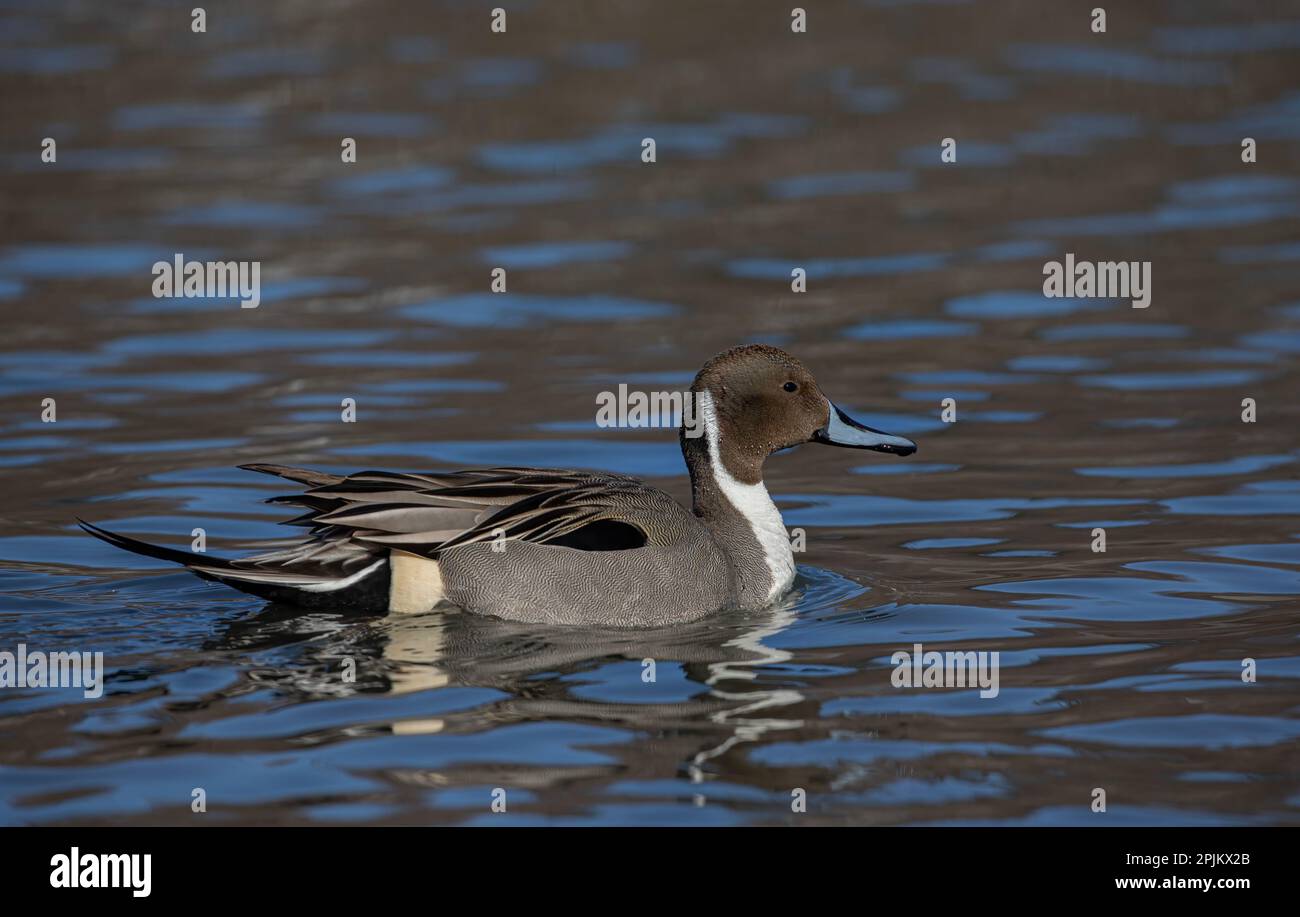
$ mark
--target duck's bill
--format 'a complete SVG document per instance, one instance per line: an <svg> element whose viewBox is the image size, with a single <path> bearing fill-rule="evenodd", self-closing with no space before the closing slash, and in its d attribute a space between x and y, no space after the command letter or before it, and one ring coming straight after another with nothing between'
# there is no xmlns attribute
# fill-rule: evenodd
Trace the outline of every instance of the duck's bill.
<svg viewBox="0 0 1300 917"><path fill-rule="evenodd" d="M829 402L828 423L814 434L813 441L831 445L853 448L866 449L904 456L914 453L917 449L916 444L907 438L886 433L866 426L853 419L837 406Z"/></svg>

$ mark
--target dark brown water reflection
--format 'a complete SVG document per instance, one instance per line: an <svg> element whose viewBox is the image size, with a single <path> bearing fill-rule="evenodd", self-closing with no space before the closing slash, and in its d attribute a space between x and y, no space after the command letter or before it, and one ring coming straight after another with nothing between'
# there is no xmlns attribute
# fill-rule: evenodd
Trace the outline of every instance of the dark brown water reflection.
<svg viewBox="0 0 1300 917"><path fill-rule="evenodd" d="M805 36L789 32L789 6L763 2L511 4L507 34L489 33L489 3L281 3L209 7L206 35L189 31L188 5L2 4L0 58L4 79L0 382L0 647L103 650L109 675L104 698L6 688L0 699L0 822L126 822L1255 824L1299 821L1300 536L1295 354L1300 351L1300 14L1286 3L1127 3L1096 36L1076 3L818 3ZM617 384L676 387L711 353L753 339L790 348L851 411L922 443L912 460L807 448L771 461L767 481L791 525L808 531L796 592L778 608L651 633L535 629L451 612L397 619L294 614L117 552L75 532L74 515L178 544L202 524L219 550L278 533L260 499L278 491L231 466L266 459L343 469L521 463L607 468L642 475L684 497L686 484L671 434L594 427L594 395ZM150 265L178 253L262 262L263 305L150 297ZM1153 262L1153 305L1042 298L1042 264L1064 256ZM1001 653L1000 694L891 688L889 655L913 645ZM495 266L508 269L508 294L486 293ZM937 161L942 137L958 139L958 163ZM490 814L492 788L508 789L509 813ZM357 138L358 163L340 163L341 137ZM808 293L789 292L793 266L808 269ZM343 397L358 400L358 423L338 422ZM58 163L39 163L44 136L58 139ZM192 788L207 790L209 813L190 814ZM1241 163L1241 138L1257 140L1258 163ZM639 161L644 136L657 138L657 163ZM1108 552L1090 551L1092 528L1107 528ZM958 423L939 420L944 397L958 400ZM1107 790L1108 813L1090 812L1093 787ZM1240 422L1244 397L1257 399L1259 422ZM39 421L45 397L57 399L57 424ZM808 812L791 813L792 789L807 790ZM1241 682L1245 657L1258 660L1258 683ZM354 685L338 678L345 657L357 662ZM657 660L657 682L640 680L644 658Z"/></svg>

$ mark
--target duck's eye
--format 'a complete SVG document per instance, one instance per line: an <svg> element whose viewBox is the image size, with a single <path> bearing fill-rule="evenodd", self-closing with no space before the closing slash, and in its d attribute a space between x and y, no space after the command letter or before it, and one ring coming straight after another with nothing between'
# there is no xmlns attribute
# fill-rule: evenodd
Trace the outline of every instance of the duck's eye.
<svg viewBox="0 0 1300 917"><path fill-rule="evenodd" d="M783 387L786 392L793 392L797 391L799 387L798 384L792 381L787 381Z"/></svg>

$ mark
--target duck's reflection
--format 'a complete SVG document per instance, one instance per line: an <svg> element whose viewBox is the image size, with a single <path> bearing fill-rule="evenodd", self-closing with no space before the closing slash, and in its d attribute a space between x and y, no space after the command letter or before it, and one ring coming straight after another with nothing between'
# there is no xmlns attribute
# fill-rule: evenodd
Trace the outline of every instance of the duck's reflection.
<svg viewBox="0 0 1300 917"><path fill-rule="evenodd" d="M768 642L794 622L801 595L798 589L779 604L759 612L723 612L691 624L651 630L608 629L528 625L441 608L426 614L367 617L313 613L270 604L254 617L234 621L208 648L258 656L254 676L306 701L368 693L409 694L452 686L491 687L507 696L474 715L489 717L494 725L545 720L606 724L653 736L657 747L671 749L679 768L699 781L709 760L769 732L800 727L802 718L777 713L796 709L805 699L784 673L774 670L792 656ZM643 660L653 660L660 673L676 663L684 679L700 688L689 696L668 702L632 703L573 690L591 684L581 676L630 659L629 676L640 681ZM447 729L447 717L401 718L386 723L393 734L429 734Z"/></svg>
<svg viewBox="0 0 1300 917"><path fill-rule="evenodd" d="M786 662L793 655L787 651L764 645L763 640L778 634L794 622L796 601L788 596L786 602L768 609L771 618L760 626L745 630L723 645L736 648L751 655L741 663L726 658L709 664L710 675L706 682L715 695L738 704L735 708L721 710L711 716L715 723L733 729L732 734L715 747L697 752L689 771L692 782L702 782L704 764L740 743L756 741L769 731L797 728L803 724L801 719L755 716L760 711L792 707L804 700L803 695L791 688L754 689L762 666L773 666ZM749 690L729 691L720 686L733 681L749 682Z"/></svg>

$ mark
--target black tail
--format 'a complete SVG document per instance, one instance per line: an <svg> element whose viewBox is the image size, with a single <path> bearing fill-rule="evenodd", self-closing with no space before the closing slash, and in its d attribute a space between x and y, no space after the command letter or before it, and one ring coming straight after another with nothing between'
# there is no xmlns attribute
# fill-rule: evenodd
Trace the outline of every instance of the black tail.
<svg viewBox="0 0 1300 917"><path fill-rule="evenodd" d="M77 523L88 533L116 547L138 554L180 564L202 578L218 582L267 600L311 608L349 608L362 611L382 611L387 609L389 574L387 563L378 564L373 575L366 575L342 588L319 588L332 582L333 577L262 568L207 555L197 556L190 552L149 543L101 528L78 518Z"/></svg>
<svg viewBox="0 0 1300 917"><path fill-rule="evenodd" d="M90 534L116 547L138 554L180 564L190 568L199 575L211 579L215 578L215 573L208 573L193 567L199 561L193 553L149 543L107 530L78 518L77 522L81 528ZM220 558L210 558L204 557L201 564L206 567L228 567L230 562Z"/></svg>

